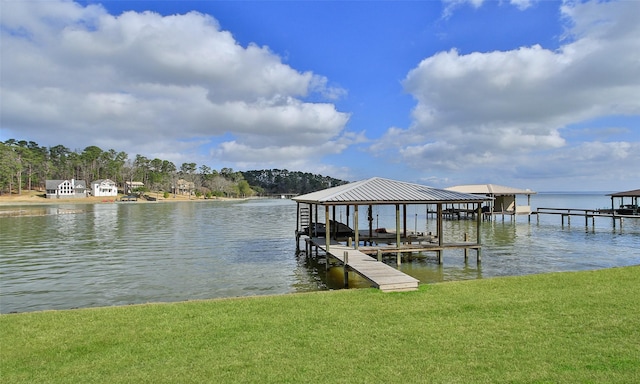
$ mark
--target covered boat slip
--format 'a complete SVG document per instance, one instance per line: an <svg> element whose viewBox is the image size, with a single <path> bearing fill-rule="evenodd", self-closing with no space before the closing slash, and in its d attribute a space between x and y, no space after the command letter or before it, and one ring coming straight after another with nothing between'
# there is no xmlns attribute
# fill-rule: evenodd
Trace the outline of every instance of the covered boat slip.
<svg viewBox="0 0 640 384"><path fill-rule="evenodd" d="M492 198L483 210L483 214L490 220L495 216L501 215L504 219L504 215L529 215L532 213L531 208L531 195L536 194L536 192L526 189L521 189L493 184L473 184L469 185L460 185L446 188L446 190L485 196ZM518 195L527 197L527 205L518 205L516 200ZM464 212L468 213L468 209Z"/></svg>
<svg viewBox="0 0 640 384"><path fill-rule="evenodd" d="M640 189L614 193L607 195L611 197L611 213L615 213L621 215L640 215L640 207L639 203L640 197ZM616 199L620 199L619 202L620 202L619 207L616 208ZM629 203L625 204L625 198L629 198L628 202Z"/></svg>
<svg viewBox="0 0 640 384"><path fill-rule="evenodd" d="M432 251L437 253L439 262L442 262L442 250L455 248L467 250L472 249L477 250L477 261L481 261L481 239L480 232L482 203L491 199L487 197L437 189L421 185L380 178L372 178L292 198L298 203L296 238L298 250L301 236L305 236L307 255L311 254L311 246L319 247L325 251L328 257L342 260L345 249L358 251L358 253L379 255L383 253L396 253L399 261L402 252L415 252ZM476 242L463 239L446 242L442 223L445 204L472 204L477 212ZM437 229L435 235L408 231L406 209L407 205L431 205L436 207L437 217ZM375 231L372 226L371 206L388 205L395 207L395 231ZM350 265L356 261L343 261L345 266L355 271L366 279L372 281L373 265L381 262L379 257L364 264ZM338 206L347 207L347 224L337 222L335 213ZM369 228L362 231L359 227L359 218L361 206L365 206ZM370 264L371 270L361 268Z"/></svg>

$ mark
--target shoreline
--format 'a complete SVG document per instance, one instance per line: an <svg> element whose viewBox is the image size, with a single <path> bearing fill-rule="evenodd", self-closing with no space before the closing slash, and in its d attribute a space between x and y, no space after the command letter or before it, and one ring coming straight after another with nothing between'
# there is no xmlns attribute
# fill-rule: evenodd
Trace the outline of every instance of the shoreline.
<svg viewBox="0 0 640 384"><path fill-rule="evenodd" d="M0 195L0 206L37 205L75 204L107 204L120 203L120 198L126 195L119 194L116 196L97 197L93 196L77 198L71 198L49 199L44 196L44 191L30 190L19 195L15 194L10 195L6 194ZM181 195L177 195L168 198L156 197L157 201L148 201L144 199L139 199L136 201L127 203L163 203L186 202L233 201L241 201L250 199L253 197L241 198L215 197L210 199L205 199L204 197L198 198ZM153 193L148 195L152 197Z"/></svg>

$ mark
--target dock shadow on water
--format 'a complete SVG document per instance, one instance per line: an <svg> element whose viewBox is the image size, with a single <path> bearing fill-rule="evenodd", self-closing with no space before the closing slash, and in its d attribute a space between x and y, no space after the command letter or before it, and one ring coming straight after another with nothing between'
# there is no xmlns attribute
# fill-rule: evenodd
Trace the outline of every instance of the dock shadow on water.
<svg viewBox="0 0 640 384"><path fill-rule="evenodd" d="M119 204L63 204L41 207L24 205L0 208L0 313L119 305L257 295L280 294L344 288L344 273L341 266L326 268L324 259L297 255L294 232L296 227L296 204L286 199L234 202L208 201L175 203ZM613 229L609 222L601 222L593 229L578 225L564 226L549 220L538 223L521 218L514 222L484 222L481 227L483 248L482 263L478 265L472 250L466 263L462 251L444 251L442 264L438 264L433 254L415 255L403 258L399 267L394 256L386 257L385 262L425 283L560 271L593 269L640 264L640 222L625 222L625 227ZM466 220L445 222L445 232L462 239L465 233L474 236L475 222ZM349 276L349 287L369 287L369 282L351 272ZM24 213L17 215L1 213L9 210ZM382 223L384 217L380 212L380 226L393 226Z"/></svg>

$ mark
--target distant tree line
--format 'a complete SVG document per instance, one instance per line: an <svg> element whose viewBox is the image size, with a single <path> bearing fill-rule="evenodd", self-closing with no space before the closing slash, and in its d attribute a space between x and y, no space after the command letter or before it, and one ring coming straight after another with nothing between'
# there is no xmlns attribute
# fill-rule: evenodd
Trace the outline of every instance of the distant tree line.
<svg viewBox="0 0 640 384"><path fill-rule="evenodd" d="M325 176L295 171L273 169L271 170L255 170L242 172L244 177L252 187L257 187L265 194L304 194L348 183L345 181Z"/></svg>
<svg viewBox="0 0 640 384"><path fill-rule="evenodd" d="M178 169L171 161L156 158L150 159L138 154L131 158L124 152L111 149L105 151L96 146L89 146L82 150L72 150L62 145L50 147L41 146L32 141L10 139L0 143L0 194L9 193L21 194L23 190L44 190L46 180L60 180L73 179L84 180L89 183L101 179L111 179L122 189L126 181L140 181L145 185L140 192L159 191L174 193L179 179L184 180L189 187L189 193L199 196L216 196L245 197L257 194L305 193L344 183L336 179L305 173L276 170L237 172L229 168L222 168L219 172L205 165L197 167L196 163L182 163Z"/></svg>

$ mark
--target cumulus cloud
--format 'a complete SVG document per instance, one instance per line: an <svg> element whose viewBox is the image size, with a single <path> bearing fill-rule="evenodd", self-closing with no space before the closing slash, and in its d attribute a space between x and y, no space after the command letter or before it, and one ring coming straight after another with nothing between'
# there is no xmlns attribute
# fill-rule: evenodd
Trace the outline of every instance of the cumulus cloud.
<svg viewBox="0 0 640 384"><path fill-rule="evenodd" d="M405 163L424 169L435 170L440 169L456 171L461 169L482 171L489 163L514 177L524 169L531 170L532 162L550 171L566 167L576 170L582 169L580 162L595 163L606 158L609 164L623 157L633 164L640 164L639 154L628 149L637 147L637 143L626 146L621 143L574 143L562 134L569 126L608 116L640 115L640 26L635 15L640 14L640 2L618 2L566 4L560 9L567 27L563 46L553 51L536 45L508 51L478 52L462 55L455 49L438 53L425 59L405 77L403 86L418 102L412 112L413 122L407 129L392 128L371 148L379 152L383 148L398 148ZM575 155L587 150L593 157L589 160ZM635 167L636 178L640 171Z"/></svg>
<svg viewBox="0 0 640 384"><path fill-rule="evenodd" d="M13 137L33 140L42 145L62 144L74 149L92 145L154 156L191 152L191 157L205 145L224 135L233 135L233 147L226 143L210 153L222 156L243 153L250 157L258 156L262 161L285 161L308 157L318 143L349 141L350 136L344 129L350 115L339 111L329 102L345 95L342 89L328 86L327 78L308 71L299 71L283 63L280 57L266 47L253 44L242 46L210 16L195 12L180 15L164 16L151 12L126 12L115 17L98 5L83 6L70 1L22 2L4 2L1 17L2 48L2 84L0 90L3 129ZM308 102L304 100L312 95L327 102Z"/></svg>

